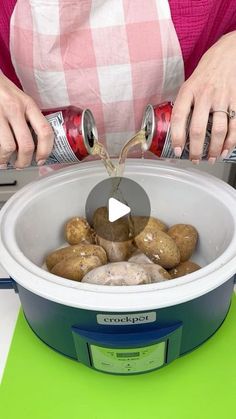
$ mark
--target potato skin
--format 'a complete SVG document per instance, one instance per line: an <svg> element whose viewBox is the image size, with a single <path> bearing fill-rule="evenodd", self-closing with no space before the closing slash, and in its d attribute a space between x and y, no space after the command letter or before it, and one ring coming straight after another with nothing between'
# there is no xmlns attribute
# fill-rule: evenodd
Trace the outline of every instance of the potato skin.
<svg viewBox="0 0 236 419"><path fill-rule="evenodd" d="M146 255L139 250L136 249L136 250L131 256L128 260L128 262L140 264L145 264L149 263L150 264L154 264Z"/></svg>
<svg viewBox="0 0 236 419"><path fill-rule="evenodd" d="M107 256L109 262L116 262L125 261L129 258L132 253L133 249L133 246L132 241L116 242L112 242L102 238L98 236L96 236L96 240L97 244L101 246L106 252Z"/></svg>
<svg viewBox="0 0 236 419"><path fill-rule="evenodd" d="M111 285L115 286L132 285L138 285L151 283L151 279L149 274L138 264L131 263L127 262L115 262L117 263L112 263L99 267L88 273L83 277L82 282L90 283L100 285Z"/></svg>
<svg viewBox="0 0 236 419"><path fill-rule="evenodd" d="M146 272L150 275L151 281L153 283L162 282L166 280L170 280L171 279L171 275L161 266L153 263L143 263L145 264L141 264L142 268L144 268Z"/></svg>
<svg viewBox="0 0 236 419"><path fill-rule="evenodd" d="M63 260L58 263L52 268L51 273L71 280L77 281L81 281L81 280L85 274L93 269L102 265L101 261L98 256L76 256Z"/></svg>
<svg viewBox="0 0 236 419"><path fill-rule="evenodd" d="M155 263L160 265L166 269L170 269L178 265L180 261L180 253L178 247L174 241L169 235L162 231L157 229L147 227L135 238L135 243L138 248L144 253Z"/></svg>
<svg viewBox="0 0 236 419"><path fill-rule="evenodd" d="M135 235L143 230L143 229L148 228L156 230L157 229L166 232L168 229L167 225L165 223L158 219L154 217L136 216L132 216L131 219L134 229L134 235Z"/></svg>
<svg viewBox="0 0 236 419"><path fill-rule="evenodd" d="M186 261L181 263L174 268L168 271L172 279L187 275L200 269L202 268L197 264L191 261Z"/></svg>
<svg viewBox="0 0 236 419"><path fill-rule="evenodd" d="M168 233L176 243L180 251L180 261L183 262L189 260L189 259L192 255L196 247L197 242L198 238L198 233L196 229L196 228L191 225L185 224L176 224L171 227L168 231Z"/></svg>
<svg viewBox="0 0 236 419"><path fill-rule="evenodd" d="M85 218L81 217L74 217L68 221L65 226L65 236L66 240L69 244L73 245L77 244L81 242L94 243L94 233L92 229Z"/></svg>
<svg viewBox="0 0 236 419"><path fill-rule="evenodd" d="M100 246L96 245L88 244L79 244L77 245L69 246L62 248L50 253L46 258L46 264L49 271L59 262L67 259L74 256L98 256L102 263L102 264L106 264L107 262L107 258L105 250Z"/></svg>
<svg viewBox="0 0 236 419"><path fill-rule="evenodd" d="M108 218L108 211L107 207L100 207L96 209L93 215L93 227L95 231L98 236L104 238L109 241L114 242L121 242L126 241L130 239L129 227L129 223L127 218L122 218L117 220L111 223Z"/></svg>

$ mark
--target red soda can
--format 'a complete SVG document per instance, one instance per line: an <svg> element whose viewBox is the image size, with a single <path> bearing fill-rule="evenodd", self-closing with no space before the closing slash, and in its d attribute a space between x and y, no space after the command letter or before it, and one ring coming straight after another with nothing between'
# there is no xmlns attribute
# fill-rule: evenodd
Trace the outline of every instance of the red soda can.
<svg viewBox="0 0 236 419"><path fill-rule="evenodd" d="M74 106L70 106L57 110L43 111L43 113L50 124L55 134L53 150L45 163L47 165L58 163L66 163L79 162L92 153L95 139L97 139L97 131L94 118L92 112L88 109L83 110Z"/></svg>
<svg viewBox="0 0 236 419"><path fill-rule="evenodd" d="M160 158L176 158L176 157L172 148L171 140L170 125L171 116L173 108L173 102L167 102L154 106L150 104L145 107L141 129L145 129L147 144L147 149ZM211 113L209 116L206 132L203 150L202 159L205 160L208 158L208 151L210 143L213 118ZM191 118L191 112L186 125L186 142L180 159L189 159L190 149L189 129ZM232 162L236 162L236 147L224 161Z"/></svg>
<svg viewBox="0 0 236 419"><path fill-rule="evenodd" d="M50 124L54 132L54 142L52 152L44 164L49 165L60 163L75 163L79 162L89 155L93 153L94 144L97 139L97 130L92 112L88 109L83 110L74 106L69 106L64 108L51 110L46 110L42 112ZM7 165L7 169L13 169L16 157L15 153ZM36 147L37 149L37 136L30 125L29 127ZM30 166L36 166L35 154Z"/></svg>

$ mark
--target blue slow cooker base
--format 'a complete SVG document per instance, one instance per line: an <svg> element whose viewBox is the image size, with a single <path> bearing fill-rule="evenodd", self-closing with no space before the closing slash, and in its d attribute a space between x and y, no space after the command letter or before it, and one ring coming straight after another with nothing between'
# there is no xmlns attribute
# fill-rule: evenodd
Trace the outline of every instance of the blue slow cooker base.
<svg viewBox="0 0 236 419"><path fill-rule="evenodd" d="M97 324L97 315L102 312L91 311L70 307L53 302L38 296L30 292L19 285L17 287L25 316L26 320L33 331L43 342L56 351L70 358L77 360L81 360L76 347L72 331L73 327L86 332L95 337L99 346L99 336L105 334L111 337L111 343L114 336L114 348L117 334L125 334L128 343L130 335L143 336L154 333L158 336L162 330L169 330L175 325L181 324L181 342L179 342L178 353L174 356L168 358L168 363L176 357L184 355L200 346L214 334L222 324L228 314L234 283L234 279L232 278L216 289L196 299L175 306L154 310L146 310L147 312L156 313L156 321L144 324L123 325ZM104 313L108 315L123 314L126 313ZM146 346L144 342L139 346ZM90 366L90 362L83 362ZM133 344L130 340L130 348ZM157 343L154 338L153 343ZM89 346L85 343L84 347Z"/></svg>
<svg viewBox="0 0 236 419"><path fill-rule="evenodd" d="M49 348L55 352L71 360L77 362L81 362L76 358L66 354L51 346L46 342L39 336L37 334L32 328L26 317L24 312L23 312L25 320L27 323L32 332L36 335L39 340ZM206 342L214 336L221 327L225 321L227 317L230 310L231 305L231 301L227 312L225 317L222 322L216 330L209 337L198 345L191 349L179 355L179 359L190 353L198 349L199 348ZM145 374L149 372L152 372L156 369L151 369L153 370L145 371L137 374ZM157 369L160 369L166 366L168 364L164 363L160 368ZM87 364L88 367L93 368L92 366L88 365ZM106 372L106 373L111 374L113 373ZM102 372L104 371L100 371L98 372Z"/></svg>

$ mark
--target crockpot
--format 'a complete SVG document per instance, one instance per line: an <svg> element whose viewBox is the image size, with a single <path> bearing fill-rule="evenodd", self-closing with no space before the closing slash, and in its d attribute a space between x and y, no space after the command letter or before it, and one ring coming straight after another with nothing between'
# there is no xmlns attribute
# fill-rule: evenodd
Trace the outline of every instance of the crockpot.
<svg viewBox="0 0 236 419"><path fill-rule="evenodd" d="M100 371L116 374L135 374L150 371L164 366L202 344L220 327L228 312L234 285L234 275L236 271L236 191L225 183L209 175L193 170L185 170L157 161L132 159L127 161L124 175L143 187L150 199L152 214L168 224L185 223L194 225L199 233L199 244L192 260L200 264L202 269L183 277L159 283L135 286L104 286L76 282L53 275L42 268L45 255L63 244L63 225L71 217L85 214L85 202L92 188L107 177L105 170L101 162L90 162L63 169L28 185L15 194L4 206L0 213L0 247L1 263L12 279L1 281L2 288L12 286L18 292L26 320L36 335L49 346L59 352Z"/></svg>

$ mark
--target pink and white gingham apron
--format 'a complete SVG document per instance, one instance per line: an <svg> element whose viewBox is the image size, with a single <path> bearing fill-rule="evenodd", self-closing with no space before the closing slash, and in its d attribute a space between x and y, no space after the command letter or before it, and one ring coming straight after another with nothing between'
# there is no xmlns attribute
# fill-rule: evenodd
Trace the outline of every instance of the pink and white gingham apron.
<svg viewBox="0 0 236 419"><path fill-rule="evenodd" d="M100 138L105 142L111 155L117 155L124 141L140 129L144 107L149 103L156 104L166 100L174 100L184 79L184 68L181 50L171 17L168 0L18 0L11 19L10 34L10 43L12 62L25 92L34 98L41 109L57 108L71 104L83 108L90 108L94 115Z"/></svg>

